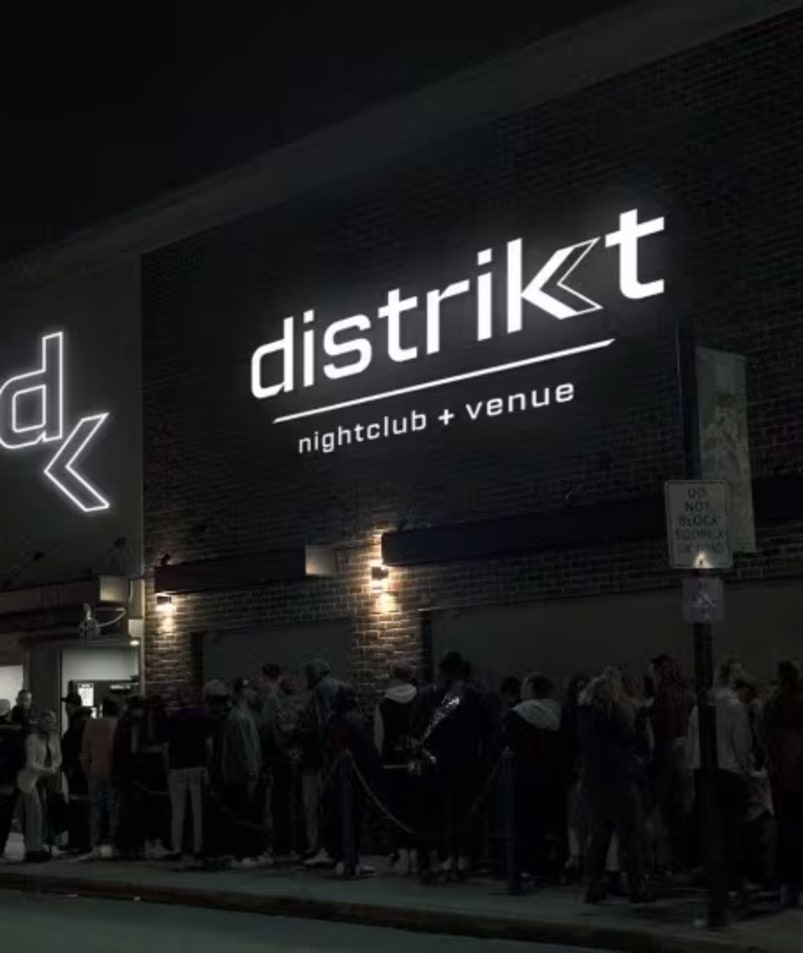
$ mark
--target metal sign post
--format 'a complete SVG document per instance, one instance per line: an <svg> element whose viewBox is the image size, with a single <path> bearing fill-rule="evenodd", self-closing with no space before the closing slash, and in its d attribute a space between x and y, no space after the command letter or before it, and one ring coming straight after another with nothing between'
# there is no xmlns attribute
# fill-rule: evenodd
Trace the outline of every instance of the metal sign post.
<svg viewBox="0 0 803 953"><path fill-rule="evenodd" d="M722 524L723 510L723 486L695 480L700 474L698 394L696 375L696 355L693 340L679 331L677 342L686 472L691 481L684 484L668 484L666 490L668 539L672 566L693 570L696 582L708 577L711 569L729 567L732 559L727 531L727 486L724 493L724 533ZM699 614L692 623L695 665L695 681L701 766L697 779L697 796L703 840L708 896L708 926L713 929L726 925L728 918L722 847L722 835L717 807L716 773L718 764L715 699L713 693L713 656L711 616L704 620ZM704 504L695 509L694 503Z"/></svg>

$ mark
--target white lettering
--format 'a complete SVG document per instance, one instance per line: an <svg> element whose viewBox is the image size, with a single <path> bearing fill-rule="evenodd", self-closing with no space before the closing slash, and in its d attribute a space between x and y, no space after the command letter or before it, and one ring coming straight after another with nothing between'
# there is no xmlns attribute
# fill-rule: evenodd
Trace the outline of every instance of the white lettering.
<svg viewBox="0 0 803 953"><path fill-rule="evenodd" d="M426 326L427 354L440 352L440 318L441 314L440 305L442 301L448 298L467 293L470 289L470 280L464 280L450 285L444 290L432 290L427 293L426 316Z"/></svg>
<svg viewBox="0 0 803 953"><path fill-rule="evenodd" d="M401 300L399 287L388 292L387 304L378 310L378 317L388 319L388 355L395 362L403 362L415 359L418 355L418 348L414 346L405 348L401 344L401 313L418 308L418 300L417 296Z"/></svg>
<svg viewBox="0 0 803 953"><path fill-rule="evenodd" d="M39 444L62 440L64 433L64 385L63 352L64 348L63 331L41 337L41 364L37 369L11 377L0 386L0 447L9 450L17 450L35 446Z"/></svg>
<svg viewBox="0 0 803 953"><path fill-rule="evenodd" d="M294 360L293 333L294 321L293 317L284 318L283 327L283 337L275 341L264 345L256 349L252 357L251 368L251 386L253 396L259 399L274 397L280 393L292 391L294 384L293 364ZM283 358L283 376L281 382L268 385L263 385L262 364L264 357L281 351Z"/></svg>
<svg viewBox="0 0 803 953"><path fill-rule="evenodd" d="M365 314L358 314L337 321L327 327L323 339L323 349L327 356L336 357L352 354L358 355L357 359L351 363L339 366L333 363L326 363L323 368L325 376L331 379L337 379L362 373L369 367L372 357L372 345L366 338L358 338L343 342L338 342L337 337L342 333L353 330L365 332L371 329L371 321Z"/></svg>
<svg viewBox="0 0 803 953"><path fill-rule="evenodd" d="M605 247L619 246L620 278L620 289L623 295L630 299L640 299L664 293L664 283L662 279L644 283L640 281L639 272L638 243L640 239L664 231L664 218L660 217L638 224L638 209L632 209L619 215L619 230L605 236Z"/></svg>

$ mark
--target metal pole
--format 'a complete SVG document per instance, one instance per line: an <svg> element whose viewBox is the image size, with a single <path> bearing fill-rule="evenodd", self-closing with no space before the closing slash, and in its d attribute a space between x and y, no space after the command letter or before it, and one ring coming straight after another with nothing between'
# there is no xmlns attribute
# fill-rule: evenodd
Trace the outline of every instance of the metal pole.
<svg viewBox="0 0 803 953"><path fill-rule="evenodd" d="M695 670L695 681L701 766L698 778L700 785L696 792L699 811L708 893L708 926L715 929L727 923L727 898L722 861L721 831L717 806L716 774L718 761L715 701L713 697L713 651L712 628L709 623L695 623L693 627ZM700 479L698 397L696 371L696 350L692 333L678 329L677 346L681 406L687 478Z"/></svg>

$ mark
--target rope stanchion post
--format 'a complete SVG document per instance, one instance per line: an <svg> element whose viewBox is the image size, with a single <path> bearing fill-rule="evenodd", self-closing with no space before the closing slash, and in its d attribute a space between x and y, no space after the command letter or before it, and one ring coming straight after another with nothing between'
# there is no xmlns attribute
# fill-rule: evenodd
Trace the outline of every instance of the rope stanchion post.
<svg viewBox="0 0 803 953"><path fill-rule="evenodd" d="M506 869L509 893L513 895L521 894L522 890L520 873L518 869L516 838L516 800L513 752L508 748L502 754L502 770L504 797L505 815Z"/></svg>
<svg viewBox="0 0 803 953"><path fill-rule="evenodd" d="M345 756L340 759L338 771L340 794L342 853L344 864L344 873L346 877L355 877L357 870L357 850L354 811L354 791L351 767L352 763L350 756Z"/></svg>

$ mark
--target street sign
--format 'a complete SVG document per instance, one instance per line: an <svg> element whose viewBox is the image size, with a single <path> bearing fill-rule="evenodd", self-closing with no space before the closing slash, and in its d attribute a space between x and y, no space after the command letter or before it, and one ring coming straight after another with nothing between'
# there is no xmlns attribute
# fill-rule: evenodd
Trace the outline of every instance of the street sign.
<svg viewBox="0 0 803 953"><path fill-rule="evenodd" d="M725 482L713 481L668 481L665 487L667 534L672 568L702 570L725 569L733 566L728 530L728 487Z"/></svg>
<svg viewBox="0 0 803 953"><path fill-rule="evenodd" d="M724 584L721 578L714 576L700 574L683 579L683 617L685 622L691 624L710 624L723 621L724 615Z"/></svg>

